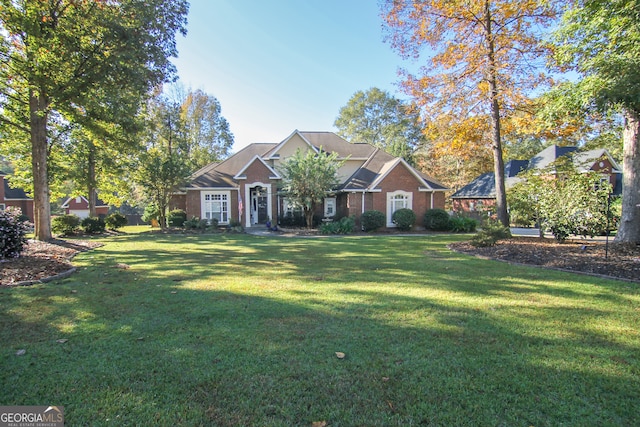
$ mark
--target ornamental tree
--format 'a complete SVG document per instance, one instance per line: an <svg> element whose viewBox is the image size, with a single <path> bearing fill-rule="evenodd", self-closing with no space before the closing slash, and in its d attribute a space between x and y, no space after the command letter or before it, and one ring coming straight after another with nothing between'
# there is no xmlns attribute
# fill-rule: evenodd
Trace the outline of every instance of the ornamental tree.
<svg viewBox="0 0 640 427"><path fill-rule="evenodd" d="M302 207L307 227L312 229L313 223L313 216L316 206L335 188L339 181L337 174L339 168L344 164L344 160L340 161L337 153L329 153L322 151L322 147L317 151L311 148L305 151L298 149L295 154L286 160L280 168L283 179L283 189L294 204Z"/></svg>

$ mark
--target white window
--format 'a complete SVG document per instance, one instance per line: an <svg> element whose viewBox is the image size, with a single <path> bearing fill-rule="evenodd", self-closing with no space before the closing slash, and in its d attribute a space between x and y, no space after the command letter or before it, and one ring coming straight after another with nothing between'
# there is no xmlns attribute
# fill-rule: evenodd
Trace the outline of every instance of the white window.
<svg viewBox="0 0 640 427"><path fill-rule="evenodd" d="M285 198L284 197L283 202L284 212L286 216L293 216L296 214L302 214L302 207L294 203L291 199Z"/></svg>
<svg viewBox="0 0 640 427"><path fill-rule="evenodd" d="M201 218L210 221L215 219L220 224L225 224L229 222L229 204L230 196L229 192L211 192L209 193L203 193L202 198L202 214Z"/></svg>
<svg viewBox="0 0 640 427"><path fill-rule="evenodd" d="M397 210L405 208L412 209L412 192L396 191L387 194L387 227L395 227L395 224L393 224L392 219L393 213Z"/></svg>
<svg viewBox="0 0 640 427"><path fill-rule="evenodd" d="M336 198L325 198L324 201L324 216L327 217L331 217L335 216L336 212Z"/></svg>

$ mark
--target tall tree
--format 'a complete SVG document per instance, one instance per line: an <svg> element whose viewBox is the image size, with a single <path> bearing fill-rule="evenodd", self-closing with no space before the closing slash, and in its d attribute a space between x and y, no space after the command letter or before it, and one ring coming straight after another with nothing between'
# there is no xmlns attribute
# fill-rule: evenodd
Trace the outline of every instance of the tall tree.
<svg viewBox="0 0 640 427"><path fill-rule="evenodd" d="M219 101L215 97L200 90L190 91L181 103L181 117L185 124L187 133L187 144L189 162L192 169L196 170L214 161L220 161L228 157L234 142L234 138L227 121L222 115L222 109Z"/></svg>
<svg viewBox="0 0 640 427"><path fill-rule="evenodd" d="M144 151L138 160L135 177L136 182L144 188L146 199L157 207L159 212L159 224L164 229L167 225L167 217L171 196L185 180L189 171L189 149L187 128L181 113L181 106L176 102L168 100L164 95L160 94L149 101L146 108L146 128L143 136L145 143Z"/></svg>
<svg viewBox="0 0 640 427"><path fill-rule="evenodd" d="M89 129L77 126L71 133L69 142L64 145L65 175L73 185L73 195L85 195L89 201L89 216L96 217L96 204L99 193L102 201L110 205L118 206L128 198L132 191L132 171L134 170L135 160L139 157L141 148L132 141L125 143L125 136L118 137L112 133L107 134L91 132Z"/></svg>
<svg viewBox="0 0 640 427"><path fill-rule="evenodd" d="M574 2L573 7L566 12L557 35L557 59L563 68L569 67L581 74L582 80L570 86L569 93L581 95L582 104L594 109L616 109L622 112L624 119L623 142L623 178L622 215L616 239L617 243L640 243L640 65L640 0L582 0Z"/></svg>
<svg viewBox="0 0 640 427"><path fill-rule="evenodd" d="M177 54L175 36L177 32L185 33L188 4L186 0L148 0L144 2L133 0L92 1L57 0L0 0L0 122L16 131L19 138L30 140L34 197L35 239L46 240L51 238L47 156L50 148L50 115L56 111L72 122L75 116L85 116L93 106L91 100L101 93L117 94L119 89L135 95L138 100L153 87L172 76L176 70L168 58ZM98 108L88 115L100 114Z"/></svg>
<svg viewBox="0 0 640 427"><path fill-rule="evenodd" d="M287 159L282 165L280 170L283 176L283 189L294 204L302 207L308 229L313 226L313 215L316 207L330 191L334 190L338 183L337 171L345 162L337 160L337 153L325 153L320 146L318 153L311 148L305 151L298 149L295 154Z"/></svg>
<svg viewBox="0 0 640 427"><path fill-rule="evenodd" d="M498 218L505 226L509 223L506 200L501 120L512 105L519 103L526 93L546 80L537 59L545 52L540 42L543 29L551 24L556 12L554 1L509 0L484 0L480 1L452 0L423 1L401 0L384 0L383 14L392 47L404 57L418 58L423 54L428 55L427 64L421 68L418 77L404 71L403 86L422 108L427 120L436 120L443 115L451 115L463 121L470 116L487 117L490 123L490 143L493 156ZM425 52L425 46L433 49Z"/></svg>
<svg viewBox="0 0 640 427"><path fill-rule="evenodd" d="M356 92L340 110L334 124L338 130L338 134L353 143L367 143L377 147L395 156L403 158L412 163L414 150L424 146L426 142L420 123L419 111L399 99L394 97L387 92L374 87L365 92L361 91Z"/></svg>

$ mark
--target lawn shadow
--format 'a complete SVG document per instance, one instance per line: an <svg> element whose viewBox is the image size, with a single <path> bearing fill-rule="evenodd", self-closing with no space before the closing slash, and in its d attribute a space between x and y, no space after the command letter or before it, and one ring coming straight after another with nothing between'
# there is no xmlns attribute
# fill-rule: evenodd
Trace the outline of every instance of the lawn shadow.
<svg viewBox="0 0 640 427"><path fill-rule="evenodd" d="M52 400L64 406L69 425L143 424L174 425L307 425L322 420L331 425L632 425L638 423L638 334L625 343L600 326L613 322L628 327L638 307L636 288L624 293L609 284L567 282L570 276L558 275L560 287L541 282L528 269L515 269L506 277L497 276L490 262L449 254L438 240L417 245L415 239L389 238L382 245L377 238L334 239L330 241L287 239L283 242L249 236L233 236L222 239L143 236L133 247L111 244L79 257L81 264L78 274L55 285L0 291L1 333L6 346L0 364L3 387L0 400L8 404L37 404ZM605 306L586 299L590 292L593 299L605 298ZM462 264L467 273L456 275L454 268ZM440 256L429 258L424 252L436 251ZM13 354L22 347L26 349L24 357Z"/></svg>

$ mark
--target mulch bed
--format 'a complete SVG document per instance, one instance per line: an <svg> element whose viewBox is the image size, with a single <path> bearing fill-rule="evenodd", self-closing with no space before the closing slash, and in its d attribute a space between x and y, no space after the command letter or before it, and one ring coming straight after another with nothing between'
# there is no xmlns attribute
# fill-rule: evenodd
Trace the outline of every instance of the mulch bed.
<svg viewBox="0 0 640 427"><path fill-rule="evenodd" d="M63 240L55 239L48 242L44 242L33 240L28 240L21 257L0 261L0 286L14 286L20 284L27 284L51 277L71 270L73 267L70 261L77 253L89 250L103 245L99 242L80 240Z"/></svg>
<svg viewBox="0 0 640 427"><path fill-rule="evenodd" d="M592 241L572 240L561 243L551 239L543 239L531 237L515 237L500 241L494 247L477 248L466 242L462 242L450 245L451 249L461 252L483 257L511 262L606 276L640 282L640 245L626 245L609 243L608 249L604 241Z"/></svg>

